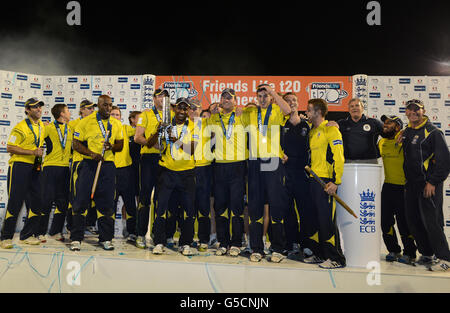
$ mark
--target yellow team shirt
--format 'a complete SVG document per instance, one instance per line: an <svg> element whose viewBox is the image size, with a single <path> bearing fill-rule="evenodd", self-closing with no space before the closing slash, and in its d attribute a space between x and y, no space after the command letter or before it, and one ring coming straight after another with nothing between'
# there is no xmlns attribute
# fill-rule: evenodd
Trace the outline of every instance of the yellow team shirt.
<svg viewBox="0 0 450 313"><path fill-rule="evenodd" d="M280 138L281 133L280 126L284 126L290 115L285 115L277 104L272 104L271 113L267 125L266 135L261 133L258 126L258 107L249 107L245 109L242 115L242 120L249 134L249 144L250 156L260 158L271 158L275 157L282 158L284 154L281 147ZM263 125L268 108L261 108L261 124Z"/></svg>
<svg viewBox="0 0 450 313"><path fill-rule="evenodd" d="M341 184L341 180L344 168L344 154L343 149L342 136L337 127L327 126L326 125L329 121L325 120L316 128L312 128L309 135L311 154L311 168L319 177L332 179L336 185Z"/></svg>
<svg viewBox="0 0 450 313"><path fill-rule="evenodd" d="M397 133L394 139L383 138L382 137L378 143L381 157L382 157L384 167L385 181L387 183L398 185L404 185L406 181L403 168L404 158L402 147L402 143L396 144L396 140L400 133Z"/></svg>
<svg viewBox="0 0 450 313"><path fill-rule="evenodd" d="M73 152L72 158L72 162L78 162L83 160L83 155L73 149L72 150L72 154ZM78 124L82 119L81 117L79 118L78 118L69 122L69 126L72 130L73 133L75 129Z"/></svg>
<svg viewBox="0 0 450 313"><path fill-rule="evenodd" d="M211 119L199 118L193 121L195 127L194 129L194 133L197 143L197 145L194 154L195 166L198 167L210 165L214 159L214 154L211 150L211 136L212 132L209 124Z"/></svg>
<svg viewBox="0 0 450 313"><path fill-rule="evenodd" d="M48 166L55 166L68 167L70 162L72 146L73 135L73 131L68 124L57 123L61 133L61 138L58 132L54 121L45 126L46 139L47 149L47 153L44 158L43 167ZM64 142L65 132L67 128L67 136L64 148L62 147L61 140Z"/></svg>
<svg viewBox="0 0 450 313"><path fill-rule="evenodd" d="M104 138L101 130L97 120L97 112L94 112L80 121L76 127L74 133L74 139L76 139L83 143L83 142L87 143L87 148L95 153L101 154L102 151ZM122 132L122 126L121 122L111 117L106 120L101 120L104 126L105 131L107 131L108 120L111 125L111 133L109 136L109 143L114 144L115 141L124 139ZM110 150L105 152L104 157L104 161L114 161L114 153ZM82 155L83 159L92 159L91 157L86 155Z"/></svg>
<svg viewBox="0 0 450 313"><path fill-rule="evenodd" d="M195 167L195 163L194 156L190 155L183 151L181 147L177 148L175 144L169 145L164 140L163 143L165 150L158 164L170 170L175 171L183 171L192 169ZM186 131L181 141L186 144L192 141L198 141L198 136L194 132L194 124L192 121L188 120ZM185 123L180 125L176 125L176 137L180 138Z"/></svg>
<svg viewBox="0 0 450 313"><path fill-rule="evenodd" d="M12 130L9 137L8 141L8 145L20 147L20 148L29 150L33 150L37 149L34 136L25 119L17 124ZM44 139L46 135L45 131L45 127L42 121L40 120L35 124L30 118L31 125L38 141L40 147L42 147L44 143ZM12 154L9 160L9 164L12 164L14 162L22 162L31 164L35 164L34 163L36 157L33 155L24 155Z"/></svg>
<svg viewBox="0 0 450 313"><path fill-rule="evenodd" d="M158 128L159 120L162 119L162 112L158 111L158 116L154 113L153 109L149 109L151 110L144 111L140 116L138 121L137 126L144 127L145 129L144 135L147 140L149 138L157 132ZM158 148L152 147L150 148L144 145L141 148L141 154L158 153L159 155L160 151ZM174 115L173 111L171 111L171 121Z"/></svg>
<svg viewBox="0 0 450 313"><path fill-rule="evenodd" d="M135 135L136 129L129 125L123 125L122 130L122 134L124 138L124 142L122 151L118 152L115 153L115 157L114 161L116 168L120 168L132 165L132 159L130 153L129 144L130 140L129 139L130 137Z"/></svg>
<svg viewBox="0 0 450 313"><path fill-rule="evenodd" d="M210 118L210 124L213 132L214 132L216 140L215 147L215 158L217 163L228 163L242 161L248 159L247 134L245 128L245 124L243 114L237 117L234 109L233 111L227 114L222 113L218 114L212 114ZM229 139L227 139L227 134L229 127L229 122L234 112L234 122L231 129L230 127ZM225 128L225 134L224 132L223 125Z"/></svg>

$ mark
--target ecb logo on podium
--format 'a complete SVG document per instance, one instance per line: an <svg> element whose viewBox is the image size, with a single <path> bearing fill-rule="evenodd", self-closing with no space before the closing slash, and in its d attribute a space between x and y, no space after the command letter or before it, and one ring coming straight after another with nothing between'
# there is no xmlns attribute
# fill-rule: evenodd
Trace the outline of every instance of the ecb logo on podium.
<svg viewBox="0 0 450 313"><path fill-rule="evenodd" d="M359 194L360 196L360 233L375 233L376 229L375 224L375 196L374 192L367 189L367 192L363 192Z"/></svg>

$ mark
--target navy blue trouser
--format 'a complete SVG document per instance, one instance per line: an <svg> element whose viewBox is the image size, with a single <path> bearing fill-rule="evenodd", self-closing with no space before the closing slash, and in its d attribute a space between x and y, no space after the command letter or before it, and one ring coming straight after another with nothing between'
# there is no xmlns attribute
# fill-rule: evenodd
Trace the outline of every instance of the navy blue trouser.
<svg viewBox="0 0 450 313"><path fill-rule="evenodd" d="M211 229L210 208L210 199L212 187L212 165L205 165L207 166L196 167L195 170L196 181L195 202L195 206L196 214L198 218L198 236L200 243L208 243L210 238Z"/></svg>
<svg viewBox="0 0 450 313"><path fill-rule="evenodd" d="M286 244L283 220L288 207L288 195L285 183L285 169L279 158L264 161L260 159L254 160L249 160L248 165L248 207L250 222L249 228L250 230L250 246L254 253L263 253L264 247L262 238L263 234L263 223L264 205L266 201L269 205L269 212L271 220L271 246L274 252L282 253L285 248ZM276 167L269 170L265 170L267 164L275 164L278 163Z"/></svg>
<svg viewBox="0 0 450 313"><path fill-rule="evenodd" d="M153 202L156 203L157 190L156 189L160 168L158 163L160 159L159 153L152 153L150 154L142 154L140 164L140 185L139 204L137 210L136 234L139 236L145 236L148 230L150 208L151 196L154 187L155 189Z"/></svg>
<svg viewBox="0 0 450 313"><path fill-rule="evenodd" d="M117 206L119 197L122 197L123 203L125 207L126 211L126 216L121 218L126 218L126 229L129 234L136 234L136 202L134 190L134 186L132 174L132 166L126 166L128 167L116 168L116 190L114 202L114 212L117 213Z"/></svg>
<svg viewBox="0 0 450 313"><path fill-rule="evenodd" d="M56 206L52 223L48 234L52 236L58 233L62 233L67 211L69 199L70 170L69 167L53 166L45 166L41 175L42 188L42 209L38 234L44 236L47 232L49 219L53 202Z"/></svg>
<svg viewBox="0 0 450 313"><path fill-rule="evenodd" d="M389 252L399 253L401 252L401 248L398 243L397 235L394 226L396 221L401 238L404 247L403 254L415 259L417 248L413 237L408 227L405 214L405 200L404 198L405 190L403 185L397 185L388 183L384 183L382 188L381 197L381 224L383 240Z"/></svg>
<svg viewBox="0 0 450 313"><path fill-rule="evenodd" d="M99 242L107 241L111 241L114 236L114 221L113 217L114 211L114 202L116 171L114 162L109 161L102 164L98 179L97 187L94 196L97 210L99 238ZM76 192L72 210L73 219L71 233L71 241L83 241L86 224L86 215L91 201L90 197L98 162L85 159L79 164L79 176L75 184Z"/></svg>
<svg viewBox="0 0 450 313"><path fill-rule="evenodd" d="M39 224L41 203L40 172L33 170L33 164L30 164L22 162L13 162L8 169L8 176L7 180L8 188L8 199L7 210L1 234L1 240L13 239L16 228L17 220L24 201L26 205L28 213L24 226L20 233L20 240L24 240L31 236L37 236Z"/></svg>
<svg viewBox="0 0 450 313"><path fill-rule="evenodd" d="M245 161L239 161L241 162L223 163L216 162L214 166L214 203L216 226L217 239L220 243L220 247L228 248L230 246L240 247L242 244L242 237L244 229L244 223L243 219L244 213L245 170ZM209 194L207 199L203 200L209 205ZM231 217L231 237L230 234L230 215Z"/></svg>
<svg viewBox="0 0 450 313"><path fill-rule="evenodd" d="M410 230L416 242L418 250L423 256L430 256L434 255L438 258L450 261L450 255L449 246L443 229L444 225L443 210L443 182L435 186L435 195L429 198L423 197L423 191L425 187L425 183L414 183L413 182L405 184L406 219Z"/></svg>
<svg viewBox="0 0 450 313"><path fill-rule="evenodd" d="M312 225L310 221L315 218L310 193L310 179L305 173L303 165L299 166L296 162L295 158L290 158L285 165L286 171L286 186L288 191L290 204L285 219L285 225L287 248L288 250L292 249L293 243L300 243L301 247L311 249L314 244L309 237L310 237L315 233L316 229Z"/></svg>
<svg viewBox="0 0 450 313"><path fill-rule="evenodd" d="M158 181L158 200L156 208L156 217L153 228L154 240L155 245L160 244L166 245L167 239L166 224L168 213L170 200L174 192L178 192L180 204L183 210L183 222L181 226L181 234L179 240L179 246L190 245L192 244L194 235L194 227L195 211L194 207L195 187L195 174L194 170L178 171L172 171L161 166L161 172Z"/></svg>
<svg viewBox="0 0 450 313"><path fill-rule="evenodd" d="M310 184L311 195L313 200L313 205L316 216L317 234L315 239L318 239L319 249L315 248L311 249L314 253L317 256L324 260L329 259L336 261L345 266L346 264L346 260L341 248L339 231L336 222L336 203L334 198L326 193L320 184L313 179ZM330 179L326 178L321 179L326 183L330 182Z"/></svg>

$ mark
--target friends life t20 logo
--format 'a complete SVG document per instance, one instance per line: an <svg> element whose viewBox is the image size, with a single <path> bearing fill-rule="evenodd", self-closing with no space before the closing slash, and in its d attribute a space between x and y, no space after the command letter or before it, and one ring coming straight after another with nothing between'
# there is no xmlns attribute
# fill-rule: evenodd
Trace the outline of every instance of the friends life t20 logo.
<svg viewBox="0 0 450 313"><path fill-rule="evenodd" d="M359 194L360 198L360 233L376 233L375 218L375 196L374 192L367 189L367 192L363 192Z"/></svg>
<svg viewBox="0 0 450 313"><path fill-rule="evenodd" d="M170 100L171 104L175 104L177 99L182 97L192 99L190 98L194 98L198 95L198 91L193 87L193 83L184 81L182 82L168 81L170 82L164 82L163 87L163 88L169 92Z"/></svg>
<svg viewBox="0 0 450 313"><path fill-rule="evenodd" d="M333 105L340 105L342 100L348 96L348 92L343 89L343 84L335 82L329 83L331 82L319 82L317 83L312 83L308 85L307 91L309 91L309 95L310 99L324 99L328 104Z"/></svg>

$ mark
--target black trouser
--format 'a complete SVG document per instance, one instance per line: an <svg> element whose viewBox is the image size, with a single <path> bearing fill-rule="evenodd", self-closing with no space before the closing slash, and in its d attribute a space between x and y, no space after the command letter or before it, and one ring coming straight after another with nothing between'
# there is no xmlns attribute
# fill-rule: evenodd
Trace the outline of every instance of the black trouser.
<svg viewBox="0 0 450 313"><path fill-rule="evenodd" d="M315 219L310 192L310 179L305 173L304 168L296 164L295 159L290 157L288 161L285 165L286 169L286 185L290 200L290 205L286 214L285 221L285 225L287 248L288 250L292 249L293 243L300 243L301 247L311 249L316 244L310 238L317 230L315 229L310 221Z"/></svg>
<svg viewBox="0 0 450 313"><path fill-rule="evenodd" d="M283 220L288 206L288 197L287 190L285 186L285 178L284 167L279 158L263 161L261 159L253 160L249 160L248 165L248 206L250 222L249 228L250 230L250 246L254 253L263 253L264 248L264 244L262 240L263 232L263 225L264 205L267 199L271 221L271 246L274 252L282 253L286 245L285 241L284 224ZM268 163L273 164L278 162L278 166L274 169L265 171L262 169L263 163Z"/></svg>
<svg viewBox="0 0 450 313"><path fill-rule="evenodd" d="M166 239L173 239L174 235L177 230L177 224L182 225L183 218L182 213L183 211L181 207L180 198L180 192L176 189L172 194L169 200L169 204L166 221ZM157 206L157 201L155 205Z"/></svg>
<svg viewBox="0 0 450 313"><path fill-rule="evenodd" d="M62 233L66 216L69 199L70 179L70 171L69 167L53 166L45 166L43 170L41 179L42 185L41 184L42 194L42 211L39 226L38 235L45 235L47 232L49 219L53 202L56 205L51 226L49 230L49 235L53 236L54 234Z"/></svg>
<svg viewBox="0 0 450 313"><path fill-rule="evenodd" d="M194 208L195 186L195 174L194 170L178 171L172 171L161 166L161 172L158 181L158 200L156 208L156 217L153 230L154 236L154 245L161 244L165 245L167 240L166 226L167 214L168 216L169 203L174 191L178 191L179 199L181 206L183 209L183 222L181 226L181 234L179 240L179 246L189 245L193 243L195 211Z"/></svg>
<svg viewBox="0 0 450 313"><path fill-rule="evenodd" d="M111 241L114 236L114 222L113 218L114 210L114 202L116 170L115 166L113 162L107 161L102 164L98 179L97 185L93 200L95 201L97 210L98 220L99 242ZM89 205L91 201L90 197L98 162L85 159L79 164L79 176L76 183L76 191L75 200L73 204L73 223L71 233L71 241L83 241L86 224L86 216Z"/></svg>
<svg viewBox="0 0 450 313"><path fill-rule="evenodd" d="M244 196L243 192L245 189L245 161L229 163L220 163L216 162L214 166L215 188L214 192L216 229L217 239L220 243L220 247L228 248L230 246L240 247L242 244L242 237L244 229ZM230 215L231 217L231 228L232 233L230 239ZM210 202L205 199L205 205Z"/></svg>
<svg viewBox="0 0 450 313"><path fill-rule="evenodd" d="M318 236L316 234L316 240L318 237L319 249L315 248L312 249L315 255L324 260L329 259L336 261L345 266L346 264L345 256L343 255L340 243L340 237L338 228L336 222L336 203L334 198L326 193L321 185L313 179L310 184L311 190L311 195L313 199L313 206L316 213ZM326 178L321 179L326 183L330 182L330 179Z"/></svg>
<svg viewBox="0 0 450 313"><path fill-rule="evenodd" d="M404 247L403 254L415 259L417 248L415 244L414 239L408 227L405 214L405 190L404 185L397 185L388 183L384 183L382 188L381 199L381 224L383 240L389 252L397 253L401 253L401 248L398 243L397 235L394 226L395 222L397 222L397 226L400 233L401 239Z"/></svg>
<svg viewBox="0 0 450 313"><path fill-rule="evenodd" d="M71 230L72 222L72 207L74 202L76 191L75 187L76 183L76 181L78 178L78 170L80 162L81 161L77 161L72 163L70 171L70 183L69 200L69 204L66 216L67 224L66 226L69 231Z"/></svg>
<svg viewBox="0 0 450 313"><path fill-rule="evenodd" d="M40 172L33 170L33 164L30 164L22 162L13 162L8 169L8 176L7 180L8 188L8 201L5 219L1 233L1 240L13 239L16 228L17 220L24 201L27 208L27 217L23 228L20 233L20 240L24 240L32 236L37 236L39 224L41 203L40 176Z"/></svg>
<svg viewBox="0 0 450 313"><path fill-rule="evenodd" d="M126 167L118 168L116 170L116 189L114 205L114 212L117 213L117 206L120 195L121 196L126 210L126 229L129 234L136 234L136 202L134 190L134 185L132 179L132 169L131 165Z"/></svg>
<svg viewBox="0 0 450 313"><path fill-rule="evenodd" d="M212 165L205 165L207 166L196 167L195 170L196 181L195 202L195 206L196 213L198 220L198 237L200 243L208 243L210 238L211 229L210 208L210 203L212 175Z"/></svg>
<svg viewBox="0 0 450 313"><path fill-rule="evenodd" d="M141 154L140 171L140 187L139 204L137 210L137 217L136 232L138 236L145 236L148 230L150 207L151 195L154 187L155 189L153 203L156 203L157 190L156 189L157 180L159 175L160 167L158 164L161 155L154 153L149 154Z"/></svg>
<svg viewBox="0 0 450 313"><path fill-rule="evenodd" d="M430 256L434 255L438 258L443 260L450 261L450 253L448 243L443 229L444 225L443 212L442 206L443 202L443 182L435 186L435 195L429 198L424 198L423 193L426 182L409 182L405 186L406 219L410 230L416 242L419 252L425 256Z"/></svg>

